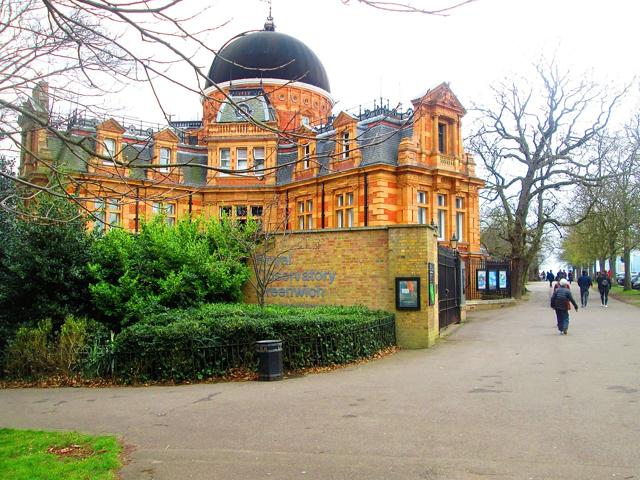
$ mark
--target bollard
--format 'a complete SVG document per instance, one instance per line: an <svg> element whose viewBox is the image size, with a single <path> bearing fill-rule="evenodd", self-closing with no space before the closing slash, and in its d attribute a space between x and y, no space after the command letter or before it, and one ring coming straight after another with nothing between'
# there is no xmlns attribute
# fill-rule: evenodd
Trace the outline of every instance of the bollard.
<svg viewBox="0 0 640 480"><path fill-rule="evenodd" d="M282 345L282 340L264 340L256 342L256 350L258 358L258 370L259 380L266 381L279 380L283 378Z"/></svg>

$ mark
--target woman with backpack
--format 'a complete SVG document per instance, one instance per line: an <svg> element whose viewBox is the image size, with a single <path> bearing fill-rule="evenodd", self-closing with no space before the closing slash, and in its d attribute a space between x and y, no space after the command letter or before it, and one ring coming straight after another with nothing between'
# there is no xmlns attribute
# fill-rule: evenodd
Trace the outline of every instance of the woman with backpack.
<svg viewBox="0 0 640 480"><path fill-rule="evenodd" d="M608 297L609 291L611 287L611 282L606 272L602 271L599 275L597 279L598 290L599 290L601 301L601 306L607 308L608 306Z"/></svg>

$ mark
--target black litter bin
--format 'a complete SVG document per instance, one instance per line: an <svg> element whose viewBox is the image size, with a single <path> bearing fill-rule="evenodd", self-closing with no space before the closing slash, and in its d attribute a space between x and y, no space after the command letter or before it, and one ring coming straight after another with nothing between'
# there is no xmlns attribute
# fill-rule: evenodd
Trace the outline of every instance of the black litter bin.
<svg viewBox="0 0 640 480"><path fill-rule="evenodd" d="M256 342L256 350L258 358L258 368L259 380L266 381L279 380L283 378L282 345L282 340L264 340Z"/></svg>

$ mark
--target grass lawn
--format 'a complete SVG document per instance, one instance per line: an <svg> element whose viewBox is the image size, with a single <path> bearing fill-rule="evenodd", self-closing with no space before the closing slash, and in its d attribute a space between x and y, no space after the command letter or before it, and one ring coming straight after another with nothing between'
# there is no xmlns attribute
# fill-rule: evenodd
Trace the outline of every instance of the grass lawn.
<svg viewBox="0 0 640 480"><path fill-rule="evenodd" d="M610 291L610 296L617 299L622 301L636 306L640 306L640 290L632 290L624 291L622 287L617 285L612 287Z"/></svg>
<svg viewBox="0 0 640 480"><path fill-rule="evenodd" d="M111 436L96 437L72 432L52 432L6 429L0 429L0 479L7 480L108 480L117 478L116 471L122 466L119 458L121 447L116 438Z"/></svg>

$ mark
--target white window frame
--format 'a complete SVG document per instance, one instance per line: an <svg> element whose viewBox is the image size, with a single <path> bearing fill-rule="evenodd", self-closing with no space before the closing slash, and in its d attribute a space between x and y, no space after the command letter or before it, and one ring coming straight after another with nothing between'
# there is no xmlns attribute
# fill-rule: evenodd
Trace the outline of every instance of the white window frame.
<svg viewBox="0 0 640 480"><path fill-rule="evenodd" d="M177 218L176 209L176 204L172 202L152 202L152 211L154 215L160 214L165 216L165 222L167 225L174 226L176 222Z"/></svg>
<svg viewBox="0 0 640 480"><path fill-rule="evenodd" d="M444 194L437 194L437 206L440 207L446 207L446 195Z"/></svg>
<svg viewBox="0 0 640 480"><path fill-rule="evenodd" d="M442 241L445 239L446 229L446 210L439 209L438 212L438 240Z"/></svg>
<svg viewBox="0 0 640 480"><path fill-rule="evenodd" d="M160 147L159 152L159 164L167 166L160 167L157 171L164 173L169 173L169 166L171 162L171 149L167 147Z"/></svg>
<svg viewBox="0 0 640 480"><path fill-rule="evenodd" d="M342 144L342 159L345 160L349 158L350 156L350 133L347 129L346 131L342 132L341 136Z"/></svg>
<svg viewBox="0 0 640 480"><path fill-rule="evenodd" d="M456 213L456 236L459 242L465 241L464 240L463 236L464 224L464 213L460 212Z"/></svg>
<svg viewBox="0 0 640 480"><path fill-rule="evenodd" d="M113 166L115 163L117 144L115 139L108 137L103 140L104 151L103 155L112 159L113 160L109 160L103 159L103 165L109 165Z"/></svg>
<svg viewBox="0 0 640 480"><path fill-rule="evenodd" d="M244 170L246 171L248 167L248 153L247 148L244 147L236 149L236 171Z"/></svg>
<svg viewBox="0 0 640 480"><path fill-rule="evenodd" d="M264 169L265 153L265 147L255 147L252 149L253 163L253 171L259 174L264 174L263 169ZM261 155L257 155L258 152Z"/></svg>
<svg viewBox="0 0 640 480"><path fill-rule="evenodd" d="M456 197L455 203L456 207L456 209L463 209L464 207L464 198L462 197Z"/></svg>
<svg viewBox="0 0 640 480"><path fill-rule="evenodd" d="M308 144L303 145L303 169L306 169L305 170L310 168L310 161L311 151L310 144L306 143Z"/></svg>
<svg viewBox="0 0 640 480"><path fill-rule="evenodd" d="M219 148L219 168L229 170L231 170L231 148ZM219 172L220 176L226 176L230 174L223 172ZM222 155L226 153L226 156Z"/></svg>

